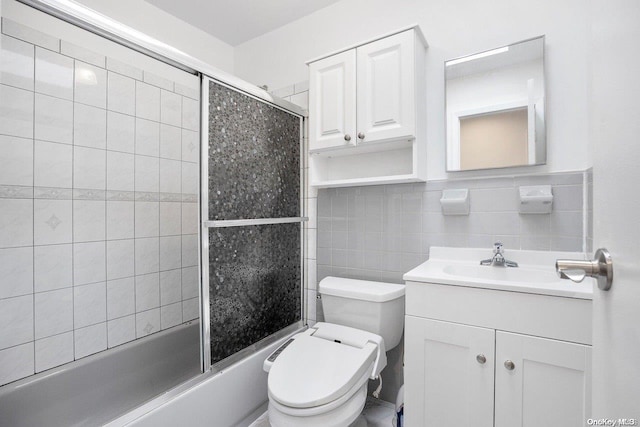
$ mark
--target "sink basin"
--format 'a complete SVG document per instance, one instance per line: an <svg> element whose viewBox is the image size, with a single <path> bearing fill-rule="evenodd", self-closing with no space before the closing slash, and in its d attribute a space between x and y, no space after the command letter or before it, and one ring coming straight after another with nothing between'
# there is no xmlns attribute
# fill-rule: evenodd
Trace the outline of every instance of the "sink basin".
<svg viewBox="0 0 640 427"><path fill-rule="evenodd" d="M520 267L481 266L478 261L488 258L491 253L491 249L452 248L433 247L430 250L430 259L404 275L404 281L432 283L459 286L476 287L508 291L549 295L573 298L592 299L594 280L589 278L580 283L560 279L555 270L555 261L560 258L573 259L586 259L584 253L513 250L505 250L505 257L518 263Z"/></svg>

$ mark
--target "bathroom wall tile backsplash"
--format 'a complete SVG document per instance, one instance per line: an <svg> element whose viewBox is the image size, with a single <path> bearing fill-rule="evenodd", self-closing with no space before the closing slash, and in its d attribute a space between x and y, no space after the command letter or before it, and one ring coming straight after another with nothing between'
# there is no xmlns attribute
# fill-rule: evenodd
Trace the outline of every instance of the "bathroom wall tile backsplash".
<svg viewBox="0 0 640 427"><path fill-rule="evenodd" d="M318 192L317 258L318 280L329 275L397 282L402 282L402 274L427 260L430 246L485 247L489 254L495 241L502 241L507 253L511 249L582 251L585 243L583 231L583 180L586 173L575 173L481 179L434 181L425 183L331 189L323 189ZM518 212L518 186L551 184L554 197L552 213L547 215L523 215ZM470 188L470 214L466 216L444 216L439 202L443 188Z"/></svg>
<svg viewBox="0 0 640 427"><path fill-rule="evenodd" d="M192 76L190 87L3 19L0 76L0 180L0 326L0 385L60 365L194 319L198 317L198 168L199 78Z"/></svg>

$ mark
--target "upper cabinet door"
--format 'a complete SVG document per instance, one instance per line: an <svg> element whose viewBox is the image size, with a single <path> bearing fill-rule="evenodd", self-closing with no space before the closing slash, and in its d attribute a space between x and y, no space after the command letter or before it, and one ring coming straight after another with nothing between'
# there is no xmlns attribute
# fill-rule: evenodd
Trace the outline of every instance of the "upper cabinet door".
<svg viewBox="0 0 640 427"><path fill-rule="evenodd" d="M309 116L310 150L317 150L356 145L356 54L355 50L350 50L321 60L310 64L310 85Z"/></svg>
<svg viewBox="0 0 640 427"><path fill-rule="evenodd" d="M416 113L415 90L415 31L407 31L361 46L357 48L358 80L357 102L358 106L358 142L362 143L404 138L411 139L416 135L415 126Z"/></svg>

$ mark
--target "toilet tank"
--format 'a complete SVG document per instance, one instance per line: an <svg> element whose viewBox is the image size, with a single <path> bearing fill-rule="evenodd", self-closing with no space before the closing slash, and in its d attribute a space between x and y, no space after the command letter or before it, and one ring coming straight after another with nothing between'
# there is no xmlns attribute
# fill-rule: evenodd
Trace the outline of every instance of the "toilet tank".
<svg viewBox="0 0 640 427"><path fill-rule="evenodd" d="M321 295L325 322L353 327L380 335L384 340L386 349L390 350L398 345L402 335L404 323L404 303L405 285L397 284L333 277L325 277L319 284L319 291Z"/></svg>

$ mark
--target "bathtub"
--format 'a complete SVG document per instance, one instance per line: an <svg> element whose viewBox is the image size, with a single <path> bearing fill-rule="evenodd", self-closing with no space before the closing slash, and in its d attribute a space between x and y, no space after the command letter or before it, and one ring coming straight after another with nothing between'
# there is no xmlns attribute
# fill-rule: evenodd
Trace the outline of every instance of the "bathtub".
<svg viewBox="0 0 640 427"><path fill-rule="evenodd" d="M181 325L170 329L35 375L0 388L0 425L13 427L56 426L88 426L104 424L195 376L200 373L200 323L196 321L189 324Z"/></svg>

